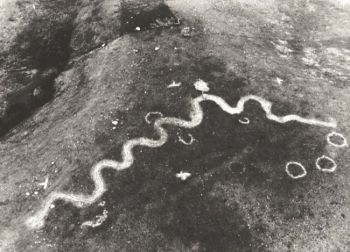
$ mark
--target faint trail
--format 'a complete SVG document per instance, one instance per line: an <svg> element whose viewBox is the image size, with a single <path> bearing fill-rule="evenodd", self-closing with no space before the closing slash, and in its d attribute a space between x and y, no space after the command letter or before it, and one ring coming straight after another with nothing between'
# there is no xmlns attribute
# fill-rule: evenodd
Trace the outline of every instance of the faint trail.
<svg viewBox="0 0 350 252"><path fill-rule="evenodd" d="M210 101L215 103L224 111L232 115L243 113L245 103L249 101L257 101L265 112L268 119L281 123L286 123L292 121L297 121L306 124L314 125L318 126L335 128L337 123L333 120L327 122L314 119L308 119L292 114L284 116L275 116L271 111L272 103L258 96L252 95L245 96L240 99L235 107L231 107L225 100L218 96L207 94L203 94L191 100L190 120L186 120L173 117L164 117L156 119L154 123L154 128L160 138L155 140L143 137L132 139L125 142L122 148L122 161L106 160L102 160L93 166L90 174L95 186L95 188L91 195L77 194L66 192L53 192L49 194L47 198L43 203L40 210L34 215L27 219L25 224L31 229L39 229L44 226L46 218L51 210L50 206L57 200L63 200L70 203L79 208L88 206L96 202L107 190L105 182L102 176L102 170L106 168L111 168L120 171L129 168L134 162L133 148L137 146L145 146L151 148L156 148L160 147L166 143L168 139L168 133L164 128L165 124L190 129L199 126L203 119L203 111L200 103L204 101Z"/></svg>

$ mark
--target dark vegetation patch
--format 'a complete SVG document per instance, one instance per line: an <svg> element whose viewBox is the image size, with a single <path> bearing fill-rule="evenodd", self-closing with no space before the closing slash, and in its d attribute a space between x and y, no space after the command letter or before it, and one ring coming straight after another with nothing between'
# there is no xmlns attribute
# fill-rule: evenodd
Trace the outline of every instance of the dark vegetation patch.
<svg viewBox="0 0 350 252"><path fill-rule="evenodd" d="M52 69L46 70L39 73L35 76L29 85L24 87L9 94L5 98L4 111L0 118L0 137L5 136L10 130L21 122L26 118L32 114L35 110L43 105L52 99L54 95L54 91L53 82L56 77L58 73L58 69L53 68Z"/></svg>
<svg viewBox="0 0 350 252"><path fill-rule="evenodd" d="M64 8L63 11L58 11L56 6L62 5L61 8L67 7L66 1L59 1L54 6L47 1L43 1L44 6L47 5L51 8L49 14L41 16L34 17L31 21L15 39L15 43L9 52L15 60L12 64L12 69L20 68L29 69L35 69L36 73L29 80L23 79L15 79L19 74L9 70L9 81L15 81L15 83L23 83L23 87L16 89L5 96L2 104L0 104L2 112L0 116L0 137L4 136L13 128L31 115L40 107L51 100L54 96L54 80L65 67L68 62L71 53L70 44L70 40L73 29L73 23L74 13L68 13Z"/></svg>
<svg viewBox="0 0 350 252"><path fill-rule="evenodd" d="M27 27L17 36L15 45L13 48L15 54L17 54L19 59L22 60L27 68L34 68L40 70L42 70L53 67L61 69L66 65L70 54L70 39L73 28L72 19L71 15L59 13L51 16L35 17Z"/></svg>
<svg viewBox="0 0 350 252"><path fill-rule="evenodd" d="M164 28L179 25L180 23L179 19L175 16L167 5L163 3L158 4L160 5L154 6L153 7L151 3L152 8L147 8L147 7L140 9L139 7L135 9L131 8L131 7L124 4L122 5L121 14L121 34L137 32L153 29Z"/></svg>

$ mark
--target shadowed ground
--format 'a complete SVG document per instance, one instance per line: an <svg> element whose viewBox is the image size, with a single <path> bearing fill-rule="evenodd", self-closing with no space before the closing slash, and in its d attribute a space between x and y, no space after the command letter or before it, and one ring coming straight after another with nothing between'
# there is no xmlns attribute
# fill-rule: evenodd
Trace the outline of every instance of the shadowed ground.
<svg viewBox="0 0 350 252"><path fill-rule="evenodd" d="M109 189L98 203L86 208L78 209L62 201L56 202L42 231L30 231L23 224L27 217L38 209L43 199L53 190L88 193L94 189L89 174L92 165L105 158L119 160L122 145L126 140L141 136L156 137L153 127L143 120L149 111L159 111L168 116L188 118L190 99L200 94L192 85L199 78L209 83L210 93L220 96L233 105L243 96L249 94L259 95L273 102L272 112L278 115L292 114L326 120L333 116L338 122L337 132L349 137L349 90L347 85L350 73L349 20L350 7L346 2L312 1L194 1L105 1L39 1L4 3L8 17L2 19L1 42L4 48L0 53L0 110L1 149L0 176L0 251L347 251L349 247L349 161L347 148L336 148L327 144L326 137L331 129L291 122L283 125L267 120L258 102L248 102L242 115L230 116L211 103L204 103L205 118L199 127L189 130L169 127L170 140L160 149L135 148L135 164L129 169L118 173L106 170L104 174ZM287 161L301 162L308 172L307 177L294 181L284 172ZM323 173L315 168L315 159L323 154L331 157L339 164L335 173ZM109 217L98 227L94 228L81 225L101 214L106 209ZM179 136L188 139L189 132L197 140L187 147L179 141ZM191 172L191 177L184 182L174 175L181 171ZM166 88L174 81L183 83L180 87ZM251 123L246 125L238 122L246 116ZM41 184L47 177L49 182L45 190ZM184 36L184 27L189 27L189 36ZM12 26L16 33L5 33Z"/></svg>

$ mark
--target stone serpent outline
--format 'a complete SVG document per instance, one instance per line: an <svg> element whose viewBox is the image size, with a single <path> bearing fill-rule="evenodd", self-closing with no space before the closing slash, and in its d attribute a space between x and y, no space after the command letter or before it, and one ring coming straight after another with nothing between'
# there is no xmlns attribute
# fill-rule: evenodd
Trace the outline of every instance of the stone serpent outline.
<svg viewBox="0 0 350 252"><path fill-rule="evenodd" d="M272 103L256 95L249 95L242 97L237 103L236 107L232 107L221 97L214 95L202 93L201 95L191 100L190 120L186 120L174 117L162 117L155 120L154 124L154 128L160 138L155 140L143 137L127 140L122 147L122 161L106 160L101 160L92 167L90 174L94 184L95 188L91 195L77 194L66 192L55 192L50 193L42 205L40 210L28 218L25 223L29 229L41 229L45 224L45 220L51 209L51 205L58 200L63 200L70 203L79 208L88 206L96 202L107 190L106 185L101 173L103 169L110 168L119 171L129 168L134 162L133 148L137 146L143 146L151 148L156 148L160 147L166 143L168 139L168 134L164 126L169 125L190 129L200 125L203 119L203 110L200 103L204 101L210 101L215 103L224 111L231 115L239 114L243 112L245 103L249 101L257 101L265 112L268 119L281 123L286 123L292 121L297 121L306 124L314 125L318 126L335 128L337 126L336 122L333 118L328 122L322 121L315 119L307 119L294 114L283 116L274 115L271 111Z"/></svg>

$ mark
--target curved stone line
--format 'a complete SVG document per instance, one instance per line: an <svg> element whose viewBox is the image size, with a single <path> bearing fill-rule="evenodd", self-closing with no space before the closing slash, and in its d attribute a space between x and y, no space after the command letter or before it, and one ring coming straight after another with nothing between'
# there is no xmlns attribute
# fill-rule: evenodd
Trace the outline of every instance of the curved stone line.
<svg viewBox="0 0 350 252"><path fill-rule="evenodd" d="M249 100L258 101L265 112L268 119L281 123L296 121L307 124L335 128L337 123L333 120L326 122L315 119L307 119L294 114L283 116L279 116L272 114L271 109L272 103L260 97L253 95L243 96L238 102L236 107L232 107L222 98L218 96L207 94L203 94L191 100L190 120L187 121L183 119L172 117L166 117L158 118L154 123L154 128L160 138L155 140L143 137L132 139L125 142L122 148L122 161L107 160L103 160L97 163L92 167L90 175L95 186L95 188L91 195L68 193L70 192L54 192L50 193L42 205L40 210L26 220L25 224L32 229L38 229L44 227L45 220L49 213L51 204L58 200L62 200L70 203L79 208L88 206L96 202L107 190L105 182L102 176L102 169L109 168L119 171L129 168L134 162L133 148L137 146L143 146L151 148L156 148L160 147L166 143L168 138L168 134L164 127L166 125L176 126L191 129L201 124L203 117L203 111L200 103L204 101L210 101L215 103L224 111L232 115L241 113L244 109L244 104Z"/></svg>

